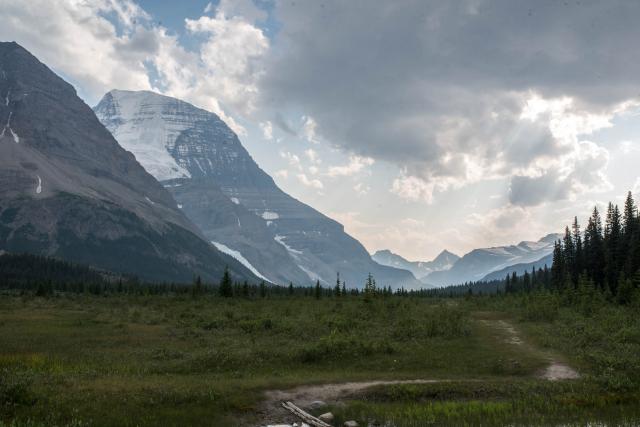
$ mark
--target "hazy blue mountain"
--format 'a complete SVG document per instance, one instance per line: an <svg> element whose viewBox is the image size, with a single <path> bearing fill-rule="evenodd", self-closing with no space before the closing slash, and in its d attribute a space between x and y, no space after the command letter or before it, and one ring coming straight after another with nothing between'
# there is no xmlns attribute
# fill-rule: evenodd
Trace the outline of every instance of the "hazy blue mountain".
<svg viewBox="0 0 640 427"><path fill-rule="evenodd" d="M514 272L519 276L523 275L525 271L531 272L533 267L537 270L545 267L545 264L549 269L552 265L553 261L553 254L549 254L538 260L533 262L527 263L521 263L513 265L491 273L485 276L482 280L485 281L500 280L505 279L508 273L510 275Z"/></svg>
<svg viewBox="0 0 640 427"><path fill-rule="evenodd" d="M460 257L444 249L434 260L425 262L421 261L409 261L401 256L394 253L388 250L379 250L372 255L373 260L382 265L403 269L410 271L416 278L420 279L435 271L442 271L450 269L453 265Z"/></svg>
<svg viewBox="0 0 640 427"><path fill-rule="evenodd" d="M524 241L514 245L477 249L466 254L455 263L449 270L434 272L421 279L426 283L437 286L443 286L459 284L469 281L477 281L482 279L490 273L517 264L524 264L537 261L553 252L553 242L562 237L557 234L550 234L536 242Z"/></svg>

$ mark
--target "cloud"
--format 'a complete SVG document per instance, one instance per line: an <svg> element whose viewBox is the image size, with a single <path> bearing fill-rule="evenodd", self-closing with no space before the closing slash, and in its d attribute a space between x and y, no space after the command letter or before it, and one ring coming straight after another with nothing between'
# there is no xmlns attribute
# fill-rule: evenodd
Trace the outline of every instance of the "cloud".
<svg viewBox="0 0 640 427"><path fill-rule="evenodd" d="M305 154L311 163L321 163L321 161L317 152L314 150L310 148L306 150L305 149Z"/></svg>
<svg viewBox="0 0 640 427"><path fill-rule="evenodd" d="M21 2L9 0L0 0L3 22L0 28L0 40L15 40L36 55L41 60L64 75L72 78L75 84L80 86L82 94L97 96L116 86L123 89L152 89L144 61L157 54L159 34L154 31L148 31L141 27L150 17L132 1L124 0L78 2L74 1L53 2L44 0ZM113 16L120 24L118 29L106 16Z"/></svg>
<svg viewBox="0 0 640 427"><path fill-rule="evenodd" d="M354 156L349 156L349 164L342 166L333 166L328 169L327 175L331 177L346 176L351 176L357 174L365 168L374 164L375 163L374 159L366 157Z"/></svg>
<svg viewBox="0 0 640 427"><path fill-rule="evenodd" d="M262 60L271 47L269 41L254 21L266 19L266 13L255 6L250 0L232 1L223 0L215 8L209 4L201 18L185 20L185 27L190 35L198 40L194 48L185 48L177 36L152 20L150 15L131 0L93 0L87 1L65 0L58 1L34 0L23 2L0 0L0 6L4 19L0 31L0 39L15 40L80 88L81 94L87 102L94 103L107 91L114 88L134 90L152 90L183 99L216 113L238 133L245 134L245 130L235 121L234 116L250 115L255 110L258 93L258 81L263 72Z"/></svg>
<svg viewBox="0 0 640 427"><path fill-rule="evenodd" d="M303 121L302 134L309 142L313 143L317 143L319 142L317 138L316 133L317 123L312 117L304 116L302 118Z"/></svg>
<svg viewBox="0 0 640 427"><path fill-rule="evenodd" d="M368 194L371 189L369 186L361 182L359 182L355 184L353 188L356 193L360 196L364 196L364 195Z"/></svg>
<svg viewBox="0 0 640 427"><path fill-rule="evenodd" d="M291 167L297 170L302 170L301 162L299 156L290 152L286 151L281 151L280 154L281 158L285 159Z"/></svg>
<svg viewBox="0 0 640 427"><path fill-rule="evenodd" d="M322 190L324 187L323 183L318 179L313 178L311 179L307 177L304 173L301 173L297 175L299 182L300 182L305 186L319 190Z"/></svg>
<svg viewBox="0 0 640 427"><path fill-rule="evenodd" d="M598 3L483 1L448 2L416 0L370 7L364 1L342 2L329 0L321 3L277 2L275 16L283 25L273 41L279 48L265 60L265 73L260 80L261 99L266 108L298 109L314 119L314 138L325 140L357 155L395 163L402 171L394 186L397 193L432 201L435 193L481 181L508 177L570 176L569 168L580 166L582 135L610 125L610 118L636 96L640 78L640 54L633 45L640 36L640 29L632 17L640 15L640 4L618 1L604 5ZM568 197L587 188L594 177L579 171L571 176L572 190L563 194ZM558 197L558 191L536 198L540 202ZM354 32L353 22L368 23Z"/></svg>
<svg viewBox="0 0 640 427"><path fill-rule="evenodd" d="M254 101L258 90L257 81L262 73L260 61L269 49L269 41L262 31L241 15L234 16L228 2L222 1L214 17L202 16L196 20L186 19L185 23L187 30L196 35L206 36L206 40L199 45L199 58L197 79L188 89L192 96L204 99L214 97L239 112L249 114L256 108Z"/></svg>
<svg viewBox="0 0 640 427"><path fill-rule="evenodd" d="M270 121L266 121L264 122L260 122L260 127L263 133L264 138L268 140L273 140L273 127L271 122Z"/></svg>

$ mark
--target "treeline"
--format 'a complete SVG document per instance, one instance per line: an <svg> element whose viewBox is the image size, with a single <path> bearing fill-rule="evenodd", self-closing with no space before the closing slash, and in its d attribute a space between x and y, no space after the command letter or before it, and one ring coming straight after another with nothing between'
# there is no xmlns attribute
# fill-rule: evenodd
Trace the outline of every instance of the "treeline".
<svg viewBox="0 0 640 427"><path fill-rule="evenodd" d="M634 280L640 272L640 220L637 207L630 191L626 199L622 212L617 205L609 203L604 224L603 224L597 206L593 211L584 233L580 233L580 227L576 217L571 229L566 227L564 239L555 243L552 273L552 286L561 289L578 285L580 280L588 280L600 291L614 295L628 293Z"/></svg>
<svg viewBox="0 0 640 427"><path fill-rule="evenodd" d="M571 227L566 226L564 238L554 244L553 261L551 269L537 270L519 277L514 274L504 279L506 293L527 292L541 288L570 293L576 291L589 292L594 289L610 300L623 304L630 303L634 293L640 286L640 219L635 201L629 191L622 212L617 205L609 202L604 223L597 208L595 206L583 233L576 216Z"/></svg>
<svg viewBox="0 0 640 427"><path fill-rule="evenodd" d="M309 286L301 286L291 283L287 286L280 286L269 284L264 281L258 284L245 282L234 282L227 268L218 283L207 283L196 275L191 283L155 283L139 281L138 277L119 275L109 272L99 271L89 267L49 257L29 254L4 254L0 255L0 289L34 293L39 296L50 296L56 293L87 293L97 295L124 294L133 295L161 295L166 294L199 296L206 295L214 295L231 298L261 298L294 296L319 298L364 295L368 297L389 296L394 294L390 287L377 288L374 278L370 275L363 291L356 288L347 289L346 283L340 280L339 273L334 287L321 286L319 281ZM406 291L401 289L394 291L396 295L408 295Z"/></svg>

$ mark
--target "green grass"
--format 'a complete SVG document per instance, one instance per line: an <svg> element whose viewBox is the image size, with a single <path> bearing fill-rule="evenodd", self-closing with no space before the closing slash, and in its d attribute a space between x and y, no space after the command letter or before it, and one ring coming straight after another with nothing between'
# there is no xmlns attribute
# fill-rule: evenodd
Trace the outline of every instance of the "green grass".
<svg viewBox="0 0 640 427"><path fill-rule="evenodd" d="M0 298L0 420L11 425L98 425L102 426L191 425L237 425L238 418L249 419L258 406L264 390L301 384L379 379L443 379L454 381L415 389L423 396L407 398L379 390L342 409L341 416L369 413L380 418L385 413L402 425L398 413L408 412L407 420L429 417L437 423L450 415L452 425L463 419L485 418L487 410L498 419L518 419L521 415L507 398L516 395L506 385L526 382L545 365L544 353L508 344L500 334L476 320L480 317L520 319L521 309L484 301L413 299L396 297L365 302L362 298L320 299L298 297L251 300L180 296L99 296L66 294L47 299L4 292ZM562 350L567 349L549 337L555 324L528 321L515 324L543 348ZM491 393L462 395L463 389L475 390L482 384L493 384ZM525 387L537 397L561 391L535 388L541 380ZM601 396L599 381L592 380L588 389ZM586 368L590 362L579 357L574 359ZM427 396L436 389L441 391L438 399Z"/></svg>

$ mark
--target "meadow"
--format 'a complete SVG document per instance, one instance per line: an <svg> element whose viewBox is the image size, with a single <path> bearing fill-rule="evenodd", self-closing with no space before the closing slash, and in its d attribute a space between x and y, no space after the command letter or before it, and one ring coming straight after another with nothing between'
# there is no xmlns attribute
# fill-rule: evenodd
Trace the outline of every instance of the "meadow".
<svg viewBox="0 0 640 427"><path fill-rule="evenodd" d="M423 425L503 425L536 420L564 423L602 420L617 423L638 421L640 326L635 305L622 307L606 304L590 309L566 307L553 295L452 298L427 298L390 296L367 299L361 296L324 297L284 296L261 298L223 298L213 294L109 295L58 293L44 298L29 292L3 291L0 295L0 426L93 425L103 426L200 425L226 426L261 425L269 416L264 407L264 391L282 390L298 385L372 380L435 379L441 383L381 386L361 391L332 408L339 421L346 419L406 426ZM554 382L539 378L552 354L579 370L581 379ZM503 319L516 327L526 345L515 345L507 332L494 326Z"/></svg>

